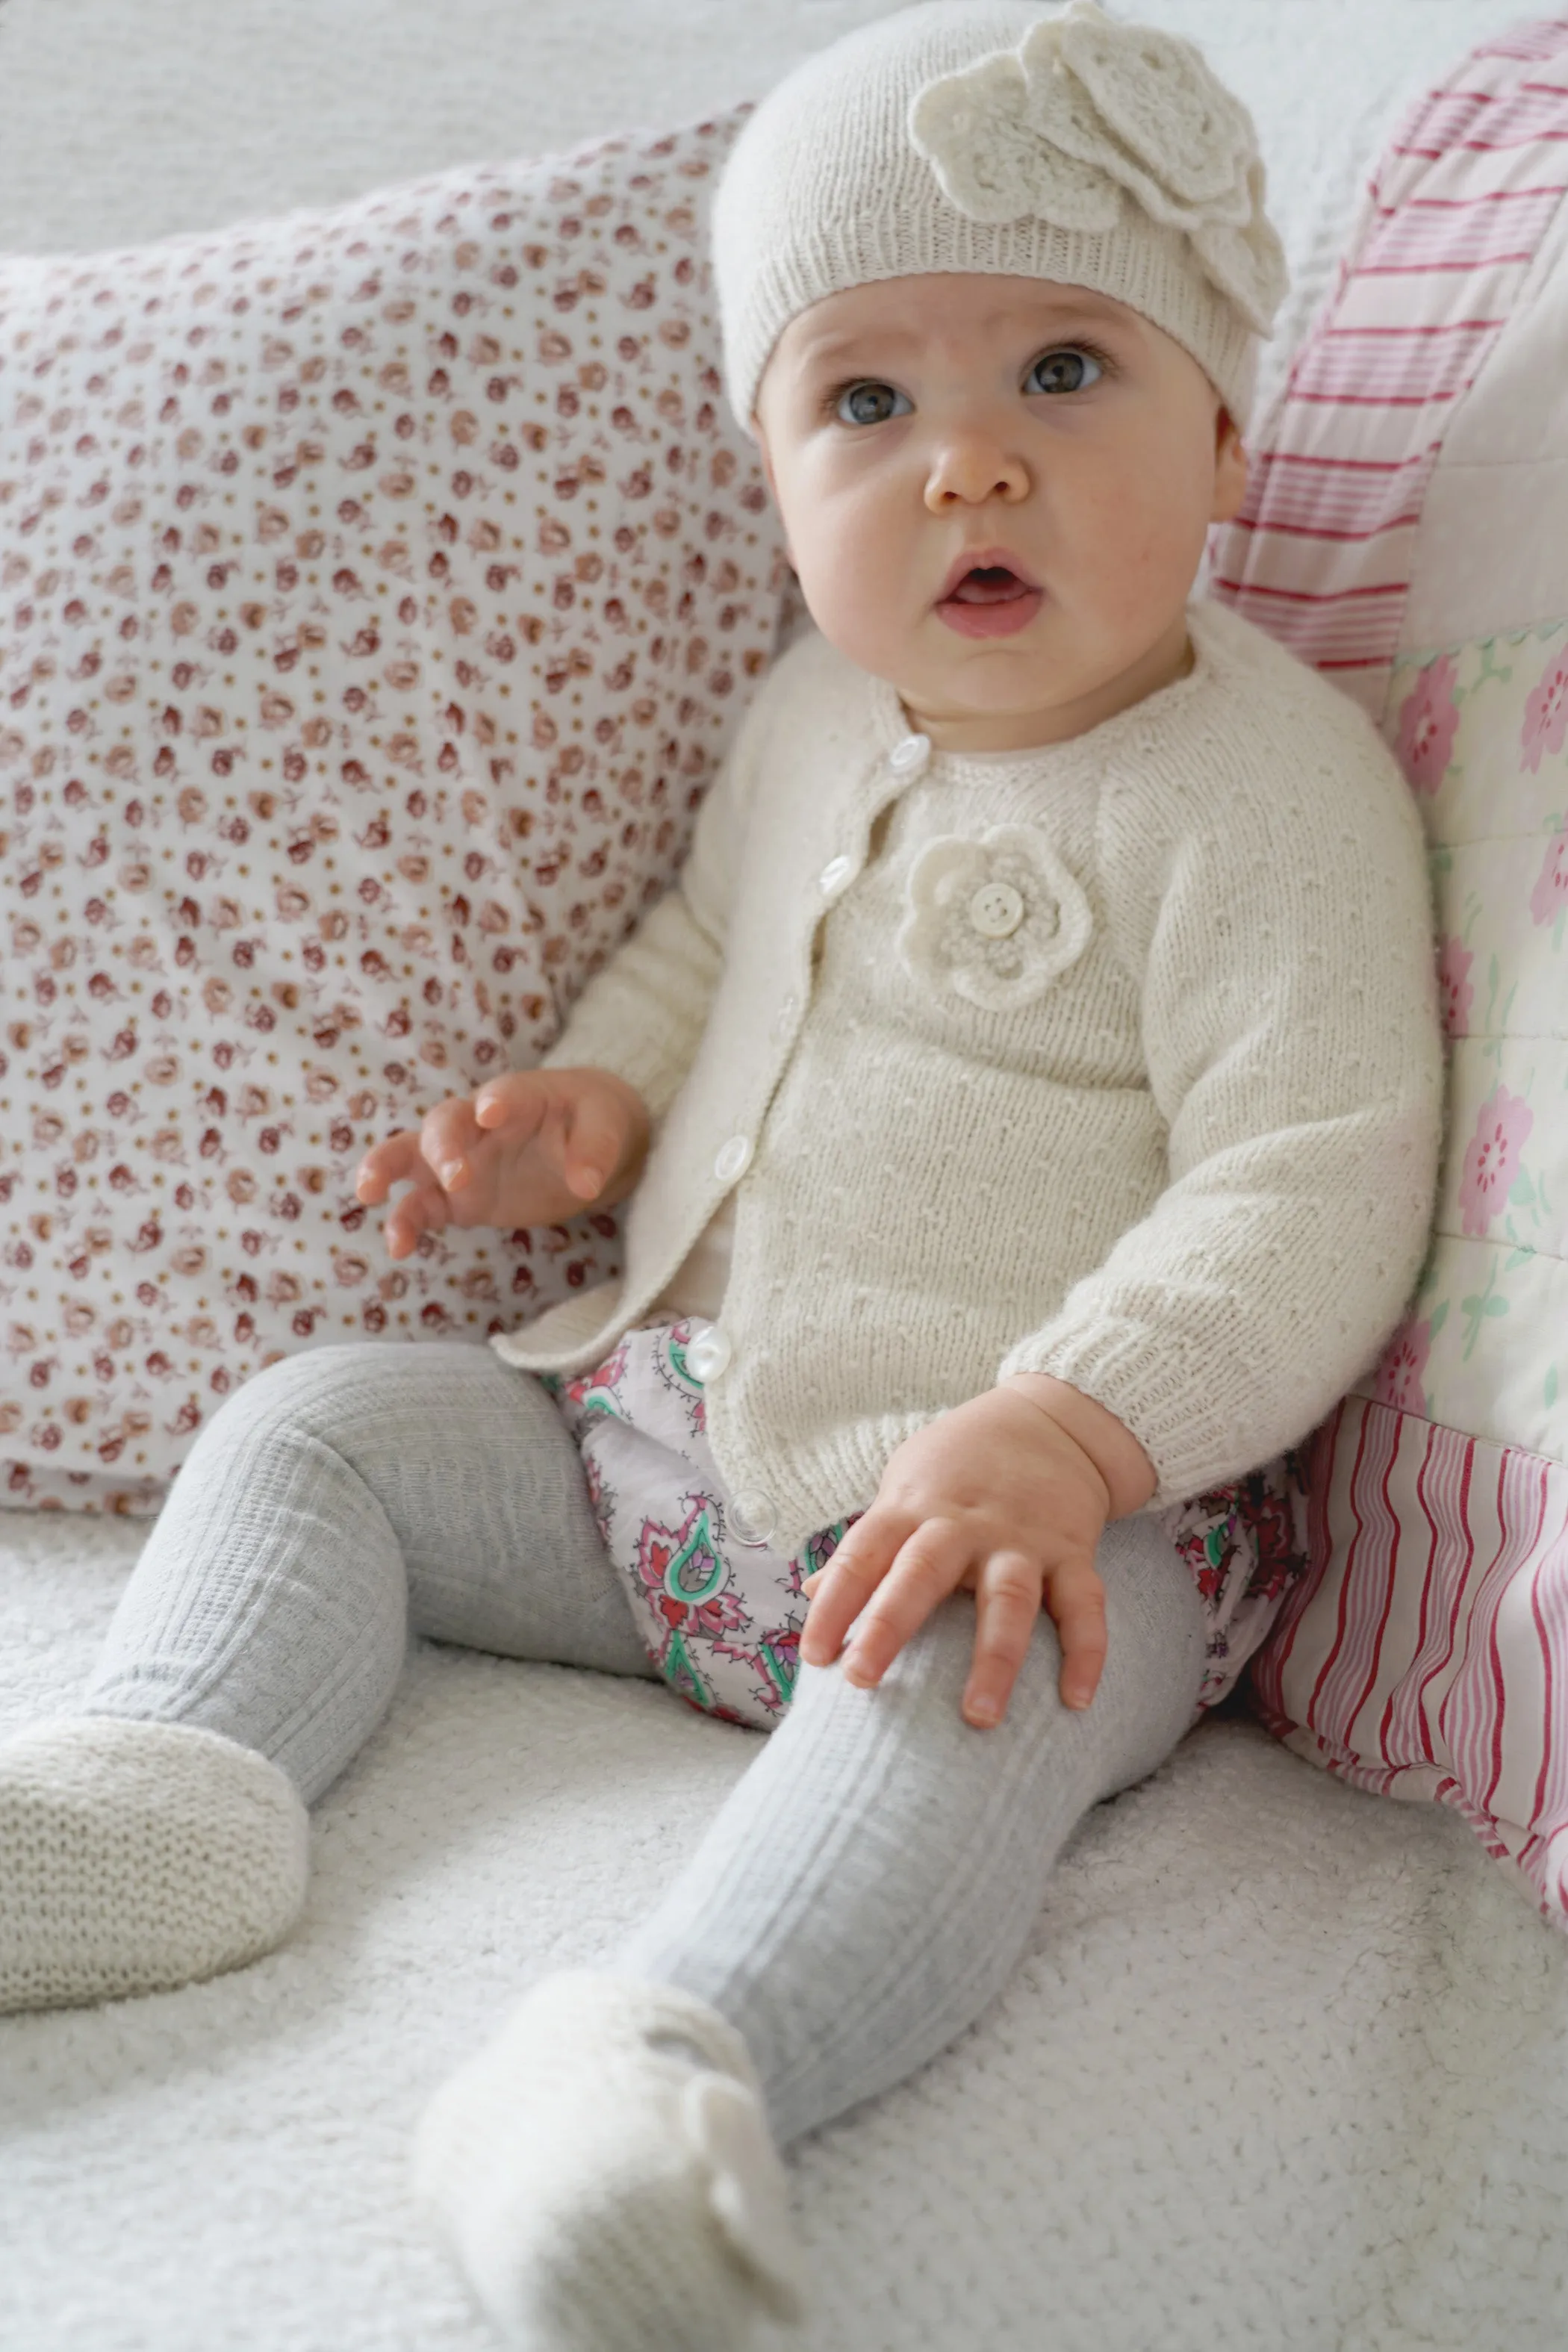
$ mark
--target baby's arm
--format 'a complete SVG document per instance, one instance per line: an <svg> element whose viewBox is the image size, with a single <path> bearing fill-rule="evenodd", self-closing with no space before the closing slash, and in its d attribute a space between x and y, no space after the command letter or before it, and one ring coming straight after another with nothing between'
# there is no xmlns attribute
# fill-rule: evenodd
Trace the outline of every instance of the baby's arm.
<svg viewBox="0 0 1568 2352"><path fill-rule="evenodd" d="M722 962L725 931L761 732L775 698L770 677L743 719L733 746L700 813L689 856L678 881L582 992L560 1037L536 1069L505 1074L468 1097L449 1097L430 1109L418 1130L400 1130L367 1151L356 1182L361 1202L377 1204L401 1181L414 1186L388 1213L384 1234L392 1257L406 1256L425 1232L487 1224L502 1228L560 1222L590 1207L614 1207L636 1188L655 1126L673 1099L696 1053Z"/></svg>

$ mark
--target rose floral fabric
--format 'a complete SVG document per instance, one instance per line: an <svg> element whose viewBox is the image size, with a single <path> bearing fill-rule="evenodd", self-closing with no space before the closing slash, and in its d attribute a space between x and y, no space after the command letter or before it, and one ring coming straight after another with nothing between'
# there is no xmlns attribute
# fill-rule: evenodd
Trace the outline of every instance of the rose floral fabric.
<svg viewBox="0 0 1568 2352"><path fill-rule="evenodd" d="M207 1412L258 1366L313 1340L483 1335L614 1267L613 1220L531 1234L447 1235L392 1267L351 1188L368 1143L551 1043L575 990L672 878L705 786L770 656L787 575L754 453L721 404L703 257L707 194L742 115L669 134L619 137L540 166L460 172L335 209L116 255L0 262L0 1474L7 1500L151 1507Z"/></svg>
<svg viewBox="0 0 1568 2352"><path fill-rule="evenodd" d="M1395 666L1387 728L1425 814L1432 844L1441 1002L1450 1041L1449 1140L1430 1255L1415 1302L1366 1390L1377 1399L1486 1438L1549 1454L1562 1451L1559 1369L1567 1324L1568 1134L1560 1106L1568 1096L1568 1056L1560 1035L1568 968L1568 846L1563 807L1568 793L1568 622L1556 622Z"/></svg>

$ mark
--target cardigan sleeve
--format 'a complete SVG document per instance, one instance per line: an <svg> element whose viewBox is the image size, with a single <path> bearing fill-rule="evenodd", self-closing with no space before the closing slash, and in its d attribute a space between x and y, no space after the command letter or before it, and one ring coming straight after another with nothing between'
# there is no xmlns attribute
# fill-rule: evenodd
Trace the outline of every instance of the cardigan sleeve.
<svg viewBox="0 0 1568 2352"><path fill-rule="evenodd" d="M655 1121L661 1119L682 1084L697 1052L722 965L729 914L769 693L766 682L749 709L700 809L688 857L676 882L580 993L557 1040L541 1059L543 1067L596 1066L618 1075L639 1092Z"/></svg>
<svg viewBox="0 0 1568 2352"><path fill-rule="evenodd" d="M1210 811L1184 829L1155 784L1111 808L1103 847L1108 869L1153 872L1146 903L1133 913L1126 949L1145 955L1142 1027L1149 1085L1167 1127L1167 1184L1146 1216L1121 1236L1102 1264L1069 1289L1056 1317L1011 1349L1000 1370L1052 1373L1107 1406L1140 1439L1158 1475L1150 1507L1163 1507L1255 1467L1305 1434L1375 1358L1412 1289L1425 1252L1436 1184L1443 1078L1427 884L1419 823L1398 768L1363 715L1329 690L1344 720L1312 705L1317 755L1283 760L1264 788L1205 794Z"/></svg>

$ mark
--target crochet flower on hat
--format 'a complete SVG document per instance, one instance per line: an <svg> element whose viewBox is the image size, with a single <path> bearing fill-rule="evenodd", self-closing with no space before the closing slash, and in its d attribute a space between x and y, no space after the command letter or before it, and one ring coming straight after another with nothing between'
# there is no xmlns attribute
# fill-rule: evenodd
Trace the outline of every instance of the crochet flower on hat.
<svg viewBox="0 0 1568 2352"><path fill-rule="evenodd" d="M1129 194L1151 219L1185 232L1204 273L1260 335L1268 335L1289 281L1283 248L1264 211L1266 175L1247 110L1220 84L1193 44L1149 26L1118 22L1090 0L1073 0L1065 12L1034 26L1015 49L994 52L962 71L931 81L914 96L909 117L910 136L954 206L972 218L995 225L1035 215L1072 232L1104 233L1119 226Z"/></svg>
<svg viewBox="0 0 1568 2352"><path fill-rule="evenodd" d="M897 950L910 974L952 991L985 1011L1009 1012L1037 997L1080 957L1092 931L1092 915L1083 890L1040 833L1026 826L999 826L973 838L945 835L929 841L914 863L906 886L910 910L897 936Z"/></svg>

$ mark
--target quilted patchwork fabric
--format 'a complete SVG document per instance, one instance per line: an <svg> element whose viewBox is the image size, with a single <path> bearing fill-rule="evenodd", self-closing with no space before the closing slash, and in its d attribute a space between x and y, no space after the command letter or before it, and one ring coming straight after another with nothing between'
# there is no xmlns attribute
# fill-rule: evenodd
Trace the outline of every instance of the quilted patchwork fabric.
<svg viewBox="0 0 1568 2352"><path fill-rule="evenodd" d="M1405 125L1370 187L1358 248L1290 377L1248 505L1217 562L1220 587L1372 709L1403 765L1431 842L1438 982L1450 1049L1447 1146L1431 1252L1409 1317L1310 1449L1310 1566L1252 1665L1264 1720L1295 1749L1366 1790L1452 1805L1495 1855L1519 1866L1547 1918L1568 1930L1568 1308L1563 1202L1568 1196L1568 1061L1562 1013L1568 881L1568 567L1552 557L1568 542L1568 406L1552 357L1568 337L1568 20L1523 24L1479 50ZM1433 644L1411 636L1484 605L1495 617L1486 631ZM1528 519L1503 537L1490 530L1491 482L1523 471L1531 489L1509 479L1510 510Z"/></svg>
<svg viewBox="0 0 1568 2352"><path fill-rule="evenodd" d="M0 1481L9 1501L153 1507L207 1412L278 1354L333 1338L483 1335L615 1267L613 1221L512 1236L449 1234L390 1267L352 1192L368 1143L550 1044L578 986L674 877L701 794L771 652L787 575L754 453L721 402L703 254L706 196L742 112L668 135L629 134L542 165L459 172L330 211L89 258L0 260Z"/></svg>

